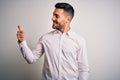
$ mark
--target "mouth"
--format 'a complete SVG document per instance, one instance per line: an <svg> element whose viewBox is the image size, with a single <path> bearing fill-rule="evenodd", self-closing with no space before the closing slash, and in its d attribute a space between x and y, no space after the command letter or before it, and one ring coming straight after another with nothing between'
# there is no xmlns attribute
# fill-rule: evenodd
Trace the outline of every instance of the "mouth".
<svg viewBox="0 0 120 80"><path fill-rule="evenodd" d="M53 21L53 26L52 26L55 30L57 26L57 22Z"/></svg>
<svg viewBox="0 0 120 80"><path fill-rule="evenodd" d="M53 24L57 24L57 22L53 22Z"/></svg>
<svg viewBox="0 0 120 80"><path fill-rule="evenodd" d="M58 22L57 21L53 21L53 24L57 24Z"/></svg>

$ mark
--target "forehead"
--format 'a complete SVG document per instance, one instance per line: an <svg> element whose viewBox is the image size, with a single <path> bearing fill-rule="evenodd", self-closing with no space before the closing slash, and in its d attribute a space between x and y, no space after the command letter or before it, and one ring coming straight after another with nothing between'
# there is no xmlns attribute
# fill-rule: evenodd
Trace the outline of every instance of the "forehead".
<svg viewBox="0 0 120 80"><path fill-rule="evenodd" d="M62 14L64 11L64 9L56 8L53 13L54 14Z"/></svg>

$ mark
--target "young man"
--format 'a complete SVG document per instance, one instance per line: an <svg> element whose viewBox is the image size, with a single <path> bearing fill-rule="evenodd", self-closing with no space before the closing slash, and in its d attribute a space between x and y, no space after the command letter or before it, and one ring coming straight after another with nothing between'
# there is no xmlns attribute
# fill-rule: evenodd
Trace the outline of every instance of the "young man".
<svg viewBox="0 0 120 80"><path fill-rule="evenodd" d="M72 6L70 4L66 3L57 3L55 6L55 10L54 10L52 19L53 23L52 29L56 29L44 35L40 38L36 47L33 51L31 51L26 42L24 36L24 32L22 28L18 24L18 29L17 36L21 52L22 52L23 56L29 64L34 62L41 57L44 52L44 58L43 75L42 80L87 80L88 76L88 71L89 71L87 58L86 51L86 47L85 40L80 36L79 36L70 29L70 23L74 15L74 10Z"/></svg>

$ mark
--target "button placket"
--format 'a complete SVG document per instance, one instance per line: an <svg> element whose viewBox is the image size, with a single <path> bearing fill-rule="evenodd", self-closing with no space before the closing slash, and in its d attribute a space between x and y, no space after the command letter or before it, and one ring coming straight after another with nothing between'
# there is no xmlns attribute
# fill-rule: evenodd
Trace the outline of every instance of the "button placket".
<svg viewBox="0 0 120 80"><path fill-rule="evenodd" d="M61 68L62 64L61 60L62 50L62 43L64 35L65 34L61 34L60 36L59 49L59 80L61 80L61 75L62 69Z"/></svg>

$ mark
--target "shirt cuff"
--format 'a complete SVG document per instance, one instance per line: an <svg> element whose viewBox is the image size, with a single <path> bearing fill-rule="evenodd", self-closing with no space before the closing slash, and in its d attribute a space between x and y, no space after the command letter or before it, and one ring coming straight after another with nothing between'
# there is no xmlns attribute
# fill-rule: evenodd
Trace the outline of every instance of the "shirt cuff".
<svg viewBox="0 0 120 80"><path fill-rule="evenodd" d="M20 48L27 45L27 43L25 39L24 41L20 43L18 41L18 43L20 47Z"/></svg>

